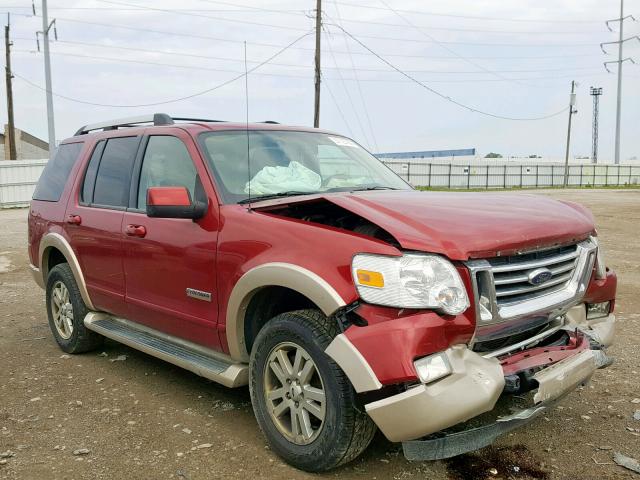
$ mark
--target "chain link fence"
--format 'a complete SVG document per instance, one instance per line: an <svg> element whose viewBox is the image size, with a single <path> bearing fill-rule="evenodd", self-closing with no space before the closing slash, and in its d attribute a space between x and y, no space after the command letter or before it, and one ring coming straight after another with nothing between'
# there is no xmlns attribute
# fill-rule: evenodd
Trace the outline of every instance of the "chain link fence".
<svg viewBox="0 0 640 480"><path fill-rule="evenodd" d="M558 187L564 186L565 174L565 166L560 164L549 165L523 164L505 164L501 165L491 164L460 164L384 161L382 162L414 186L421 187L461 189L537 188ZM610 165L574 164L568 166L567 177L567 185L571 187L595 187L640 185L640 165Z"/></svg>

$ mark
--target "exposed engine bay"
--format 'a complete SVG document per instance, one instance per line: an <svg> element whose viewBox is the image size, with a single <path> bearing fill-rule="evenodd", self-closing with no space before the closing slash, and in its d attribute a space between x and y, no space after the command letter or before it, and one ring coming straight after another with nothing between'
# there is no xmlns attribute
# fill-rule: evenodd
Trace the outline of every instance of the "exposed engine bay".
<svg viewBox="0 0 640 480"><path fill-rule="evenodd" d="M345 230L377 239L390 244L399 248L399 242L388 232L366 219L323 198L320 198L312 201L268 207L256 210L273 215L302 220L306 222L315 223Z"/></svg>

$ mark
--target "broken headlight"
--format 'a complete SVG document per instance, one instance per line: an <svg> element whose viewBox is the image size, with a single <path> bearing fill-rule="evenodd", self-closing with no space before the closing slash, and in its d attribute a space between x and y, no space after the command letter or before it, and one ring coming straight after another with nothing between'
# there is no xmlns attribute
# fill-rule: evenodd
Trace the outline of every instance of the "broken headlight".
<svg viewBox="0 0 640 480"><path fill-rule="evenodd" d="M400 308L425 308L438 310L446 314L455 315L462 313L470 306L466 290L457 271L451 262L441 256L425 254L406 254L400 257L395 257L367 254L359 254L354 257L352 264L352 271L355 284L362 299L369 303Z"/></svg>

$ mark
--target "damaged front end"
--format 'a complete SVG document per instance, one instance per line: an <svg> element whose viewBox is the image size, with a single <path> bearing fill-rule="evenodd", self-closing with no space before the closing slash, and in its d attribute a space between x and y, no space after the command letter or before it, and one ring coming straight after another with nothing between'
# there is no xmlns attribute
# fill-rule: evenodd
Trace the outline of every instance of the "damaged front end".
<svg viewBox="0 0 640 480"><path fill-rule="evenodd" d="M604 351L613 341L616 317L612 314L616 284L615 274L597 265L597 243L590 238L576 245L563 246L531 254L527 257L471 261L469 267L472 273L474 293L477 300L477 321L476 334L469 347L484 359L499 361L504 383L502 394L492 407L482 414L416 440L403 441L403 451L409 460L430 460L447 458L487 446L499 436L529 423L569 393L588 382L597 369L609 366L614 361ZM548 272L546 281L536 286L535 276L542 271ZM471 389L467 395L474 396Z"/></svg>
<svg viewBox="0 0 640 480"><path fill-rule="evenodd" d="M485 447L491 444L500 436L527 424L547 411L560 400L578 387L587 383L596 370L610 365L614 359L606 355L600 344L594 343L593 338L586 335L579 330L571 331L563 330L564 345L559 345L557 341L545 346L539 346L524 350L498 358L504 375L504 388L503 393L489 412L475 417L468 421L437 432L421 439L403 442L403 451L408 460L434 460L448 458ZM613 314L607 322L614 323Z"/></svg>
<svg viewBox="0 0 640 480"><path fill-rule="evenodd" d="M362 305L354 312L370 323L367 327L351 326L330 345L327 352L345 371L362 398L365 410L389 440L402 443L406 457L411 460L433 460L451 457L489 445L499 436L530 422L572 391L589 381L595 371L613 363L604 351L613 341L615 326L614 305L617 279L614 273L598 265L598 247L591 237L578 242L510 256L470 260L460 267L468 272L467 286L473 306L461 316L448 316L426 311L409 312ZM466 315L475 316L475 333L467 337ZM386 344L387 355L380 355L375 347ZM539 272L544 272L544 281L539 281ZM388 362L392 351L396 362Z"/></svg>

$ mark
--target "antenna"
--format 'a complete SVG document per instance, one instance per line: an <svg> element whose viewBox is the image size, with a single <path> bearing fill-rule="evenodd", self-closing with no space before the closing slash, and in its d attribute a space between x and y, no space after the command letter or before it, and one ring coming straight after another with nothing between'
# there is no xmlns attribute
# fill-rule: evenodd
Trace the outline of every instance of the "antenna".
<svg viewBox="0 0 640 480"><path fill-rule="evenodd" d="M246 124L246 132L247 154L248 180L247 186L248 194L248 199L247 208L250 213L251 211L251 185L250 152L249 118L249 101L248 80L247 57L247 48L246 41L244 41L244 51L245 81Z"/></svg>

